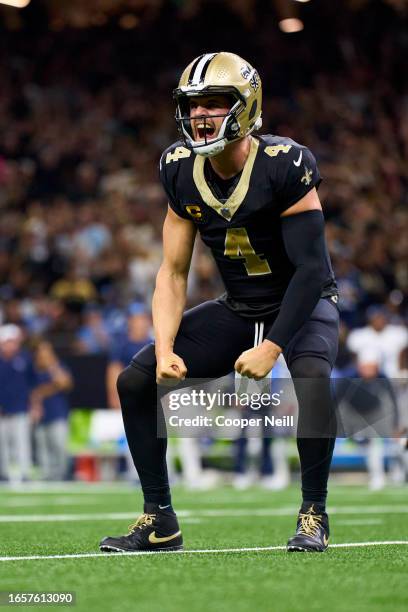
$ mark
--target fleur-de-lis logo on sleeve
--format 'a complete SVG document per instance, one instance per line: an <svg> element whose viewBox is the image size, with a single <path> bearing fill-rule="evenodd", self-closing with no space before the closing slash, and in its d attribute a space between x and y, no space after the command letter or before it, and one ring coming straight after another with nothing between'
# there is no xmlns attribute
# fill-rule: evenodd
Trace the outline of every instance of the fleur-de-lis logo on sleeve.
<svg viewBox="0 0 408 612"><path fill-rule="evenodd" d="M311 183L312 179L313 170L309 169L305 166L304 165L305 173L302 177L301 180L302 184L303 182L307 186Z"/></svg>

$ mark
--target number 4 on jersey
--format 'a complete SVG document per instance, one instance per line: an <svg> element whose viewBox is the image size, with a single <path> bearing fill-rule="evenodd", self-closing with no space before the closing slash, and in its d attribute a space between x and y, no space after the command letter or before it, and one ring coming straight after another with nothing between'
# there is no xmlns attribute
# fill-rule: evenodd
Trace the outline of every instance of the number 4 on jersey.
<svg viewBox="0 0 408 612"><path fill-rule="evenodd" d="M271 273L271 270L267 260L262 259L254 250L250 242L247 232L245 228L232 228L227 230L226 234L224 255L233 259L239 259L244 260L244 264L248 275L262 275Z"/></svg>
<svg viewBox="0 0 408 612"><path fill-rule="evenodd" d="M178 161L179 159L186 158L190 157L191 153L191 150L190 150L185 147L176 147L176 149L172 152L167 153L166 158L166 164L169 164L171 162Z"/></svg>
<svg viewBox="0 0 408 612"><path fill-rule="evenodd" d="M265 153L271 157L276 157L281 152L285 154L289 152L289 151L292 147L292 145L286 145L280 144L278 145L274 145L265 147Z"/></svg>

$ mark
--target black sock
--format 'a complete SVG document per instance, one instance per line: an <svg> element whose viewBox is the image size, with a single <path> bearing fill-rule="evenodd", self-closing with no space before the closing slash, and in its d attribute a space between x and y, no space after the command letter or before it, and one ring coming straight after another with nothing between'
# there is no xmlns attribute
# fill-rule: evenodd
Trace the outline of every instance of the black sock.
<svg viewBox="0 0 408 612"><path fill-rule="evenodd" d="M144 502L144 512L148 514L155 514L159 513L164 514L175 514L174 510L171 504L165 505L148 502Z"/></svg>
<svg viewBox="0 0 408 612"><path fill-rule="evenodd" d="M137 368L130 365L118 377L118 389L126 435L133 460L141 482L145 503L163 506L171 505L171 500L166 461L167 439L157 437L157 418L163 418L162 412L158 413L157 394L157 386L154 378L149 376Z"/></svg>
<svg viewBox="0 0 408 612"><path fill-rule="evenodd" d="M310 508L313 508L314 513L319 514L325 513L326 512L326 508L325 504L323 504L316 502L312 500L303 500L300 511L303 513L309 512Z"/></svg>
<svg viewBox="0 0 408 612"><path fill-rule="evenodd" d="M301 466L302 490L302 497L305 502L317 503L321 505L325 506L327 495L327 485L329 474L335 439L327 438L318 439L312 438L297 438L297 444Z"/></svg>

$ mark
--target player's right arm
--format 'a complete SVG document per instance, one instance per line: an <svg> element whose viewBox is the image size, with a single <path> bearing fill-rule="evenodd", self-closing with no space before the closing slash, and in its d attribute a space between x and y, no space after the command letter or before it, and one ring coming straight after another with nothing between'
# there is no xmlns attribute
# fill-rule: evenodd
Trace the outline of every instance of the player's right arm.
<svg viewBox="0 0 408 612"><path fill-rule="evenodd" d="M155 345L157 364L157 384L175 384L186 377L187 369L182 358L173 352L174 343L184 311L186 300L187 281L195 239L196 229L192 222L177 215L169 206L163 229L163 260L156 278L156 285L152 305L153 322L155 334Z"/></svg>

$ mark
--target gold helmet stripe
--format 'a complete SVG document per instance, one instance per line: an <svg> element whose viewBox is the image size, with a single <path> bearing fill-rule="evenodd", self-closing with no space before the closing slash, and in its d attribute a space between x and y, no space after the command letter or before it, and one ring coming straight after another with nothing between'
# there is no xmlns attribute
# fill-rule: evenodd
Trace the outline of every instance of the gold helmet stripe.
<svg viewBox="0 0 408 612"><path fill-rule="evenodd" d="M190 83L189 79L189 84L193 86L198 85L203 82L209 65L212 60L218 53L212 53L210 54L206 54L202 56L196 67L193 75Z"/></svg>

